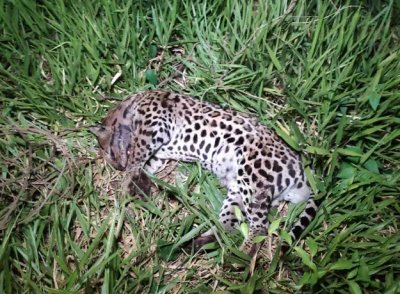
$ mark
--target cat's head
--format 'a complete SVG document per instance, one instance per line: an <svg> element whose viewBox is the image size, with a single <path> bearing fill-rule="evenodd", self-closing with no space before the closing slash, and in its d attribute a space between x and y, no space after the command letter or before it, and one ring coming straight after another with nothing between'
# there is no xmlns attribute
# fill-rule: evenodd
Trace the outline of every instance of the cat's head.
<svg viewBox="0 0 400 294"><path fill-rule="evenodd" d="M93 126L89 128L90 132L96 135L99 145L101 149L101 153L108 163L112 165L115 169L123 171L127 168L128 161L131 156L133 151L132 139L132 131L130 127L126 125L120 124L114 126L110 126L102 124L98 124L100 125Z"/></svg>

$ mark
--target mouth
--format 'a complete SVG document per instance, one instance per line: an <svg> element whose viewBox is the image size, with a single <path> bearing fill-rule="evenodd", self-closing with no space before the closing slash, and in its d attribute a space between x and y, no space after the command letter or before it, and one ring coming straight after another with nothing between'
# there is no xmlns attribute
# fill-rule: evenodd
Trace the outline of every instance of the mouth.
<svg viewBox="0 0 400 294"><path fill-rule="evenodd" d="M116 170L123 171L125 171L126 167L127 166L123 166L123 165L118 163L117 165L116 162L113 166Z"/></svg>

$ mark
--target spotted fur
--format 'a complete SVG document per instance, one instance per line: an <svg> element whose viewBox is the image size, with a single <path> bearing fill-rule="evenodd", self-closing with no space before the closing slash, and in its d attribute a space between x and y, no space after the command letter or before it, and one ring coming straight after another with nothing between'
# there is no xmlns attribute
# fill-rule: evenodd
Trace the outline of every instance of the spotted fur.
<svg viewBox="0 0 400 294"><path fill-rule="evenodd" d="M220 212L220 223L228 230L234 229L238 223L234 210L237 205L249 223L249 233L240 249L253 257L261 246L253 241L256 236L265 235L268 225L268 213L271 207L276 205L281 201L298 202L307 201L305 209L291 230L291 234L296 240L315 215L317 209L307 182L299 155L293 151L272 131L247 115L235 111L225 110L218 106L197 100L189 96L161 91L146 91L132 96L120 103L111 111L99 126L90 129L96 134L105 159L118 170L124 170L139 178L142 169L154 174L169 159L179 160L188 162L199 161L203 167L215 173L228 192ZM211 229L196 240L199 246L215 238Z"/></svg>

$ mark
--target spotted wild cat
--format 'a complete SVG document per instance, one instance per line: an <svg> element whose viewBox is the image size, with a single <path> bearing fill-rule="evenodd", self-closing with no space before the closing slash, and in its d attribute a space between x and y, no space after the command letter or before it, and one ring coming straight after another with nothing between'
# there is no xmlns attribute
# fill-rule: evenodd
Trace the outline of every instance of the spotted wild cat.
<svg viewBox="0 0 400 294"><path fill-rule="evenodd" d="M171 159L189 162L199 161L203 167L215 173L228 192L220 212L220 223L228 230L234 229L238 223L233 207L238 206L249 223L249 233L240 249L251 256L255 256L261 244L253 241L256 236L265 235L268 225L268 213L271 207L276 205L281 201L298 202L307 201L306 207L291 230L291 236L297 239L316 214L316 208L299 156L293 151L270 129L260 124L254 119L244 114L235 111L225 110L218 106L197 100L189 96L161 91L146 91L134 95L119 103L107 116L101 124L90 129L97 137L104 157L114 168L128 172L135 178L139 178L143 169L150 173L155 173L163 165L165 160ZM196 244L200 246L213 240L213 234L210 230L196 239Z"/></svg>

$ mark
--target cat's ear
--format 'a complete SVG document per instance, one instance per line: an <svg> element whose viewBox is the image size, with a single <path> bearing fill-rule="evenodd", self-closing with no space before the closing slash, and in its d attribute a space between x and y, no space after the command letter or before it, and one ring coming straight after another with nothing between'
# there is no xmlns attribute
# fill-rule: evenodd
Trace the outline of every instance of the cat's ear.
<svg viewBox="0 0 400 294"><path fill-rule="evenodd" d="M89 131L95 135L100 140L104 139L110 135L112 131L111 127L107 126L105 126L100 124L98 125L97 125L89 127Z"/></svg>

